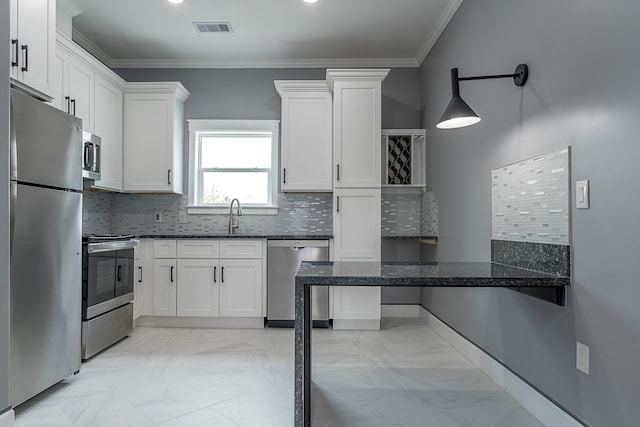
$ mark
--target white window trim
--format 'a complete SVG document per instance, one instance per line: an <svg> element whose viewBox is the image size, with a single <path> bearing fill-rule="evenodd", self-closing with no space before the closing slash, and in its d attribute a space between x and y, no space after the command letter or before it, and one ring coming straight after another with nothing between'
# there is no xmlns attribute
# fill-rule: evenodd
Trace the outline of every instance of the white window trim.
<svg viewBox="0 0 640 427"><path fill-rule="evenodd" d="M189 139L189 169L188 173L189 191L187 210L187 214L229 214L229 207L218 206L215 207L196 205L195 179L194 172L196 165L196 146L199 132L226 130L230 129L248 131L270 131L272 135L272 170L270 186L272 204L268 206L242 206L243 214L254 215L276 215L278 211L278 183L279 161L278 153L279 141L279 120L222 120L192 119L188 121Z"/></svg>

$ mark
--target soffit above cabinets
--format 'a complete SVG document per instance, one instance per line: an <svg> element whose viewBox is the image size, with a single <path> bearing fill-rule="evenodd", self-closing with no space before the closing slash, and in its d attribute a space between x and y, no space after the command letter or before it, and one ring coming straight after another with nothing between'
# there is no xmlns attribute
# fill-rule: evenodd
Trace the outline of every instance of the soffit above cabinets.
<svg viewBox="0 0 640 427"><path fill-rule="evenodd" d="M419 66L463 0L322 0L310 5L300 0L224 0L216 1L188 0L176 5L164 0L113 0L107 1L85 0L64 0L74 4L82 12L73 18L73 39L109 66L116 68L240 68L413 67ZM233 32L198 33L193 25L199 22L225 22L232 26Z"/></svg>

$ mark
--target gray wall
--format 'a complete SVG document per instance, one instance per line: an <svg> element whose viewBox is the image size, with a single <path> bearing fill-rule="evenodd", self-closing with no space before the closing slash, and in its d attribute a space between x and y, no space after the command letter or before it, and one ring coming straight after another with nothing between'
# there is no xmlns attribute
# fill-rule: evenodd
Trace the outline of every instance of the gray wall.
<svg viewBox="0 0 640 427"><path fill-rule="evenodd" d="M9 193L8 177L9 173L9 72L10 67L9 60L9 1L0 1L0 40L4 40L0 45L0 83L0 99L0 178L0 237L0 413L4 412L6 408L10 406L9 393L9 327L10 323L9 312Z"/></svg>
<svg viewBox="0 0 640 427"><path fill-rule="evenodd" d="M423 305L557 402L593 426L636 426L640 417L638 355L640 351L640 292L637 269L638 260L640 189L636 173L640 156L640 98L638 41L640 37L640 2L628 0L605 2L594 0L477 0L464 2L422 66L422 119L429 132L429 182L437 198L441 214L437 258L444 261L488 261L490 257L491 222L490 169L563 146L572 145L572 185L579 179L591 179L591 209L572 211L573 284L568 294L568 306L560 307L506 290L431 290L422 292ZM441 131L433 127L450 98L449 68L459 66L461 75L510 73L520 61L530 65L530 79L522 91L507 80L461 82L461 95L484 119L479 125L464 129ZM576 339L590 346L590 376L575 369Z"/></svg>

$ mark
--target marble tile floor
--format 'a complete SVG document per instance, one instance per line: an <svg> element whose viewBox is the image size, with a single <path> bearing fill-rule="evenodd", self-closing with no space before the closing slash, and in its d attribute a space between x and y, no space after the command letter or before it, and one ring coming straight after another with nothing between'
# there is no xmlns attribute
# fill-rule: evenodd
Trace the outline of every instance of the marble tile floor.
<svg viewBox="0 0 640 427"><path fill-rule="evenodd" d="M234 427L287 427L293 425L293 329L244 330L147 328L139 327L131 336L84 363L80 372L16 408L16 427L89 427L152 426L175 427L205 426ZM404 426L437 427L533 427L542 425L485 375L418 319L383 319L382 331L347 331L313 330L314 400L312 426L317 427L397 427Z"/></svg>

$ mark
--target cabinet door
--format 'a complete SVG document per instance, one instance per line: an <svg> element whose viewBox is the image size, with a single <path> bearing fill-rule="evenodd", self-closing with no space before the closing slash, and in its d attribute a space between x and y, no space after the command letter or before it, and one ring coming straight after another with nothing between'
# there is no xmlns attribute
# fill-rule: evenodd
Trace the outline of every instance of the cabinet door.
<svg viewBox="0 0 640 427"><path fill-rule="evenodd" d="M122 190L122 131L123 109L122 91L97 73L96 73L94 91L94 133L101 137L101 179L93 184L94 187L113 190Z"/></svg>
<svg viewBox="0 0 640 427"><path fill-rule="evenodd" d="M167 192L172 190L173 171L172 96L168 95L146 94L126 94L124 101L124 115L126 119L124 125L124 189L128 191L137 191L146 192L150 191Z"/></svg>
<svg viewBox="0 0 640 427"><path fill-rule="evenodd" d="M83 129L89 132L94 132L93 113L94 108L92 103L94 99L94 72L91 68L70 56L69 62L68 75L68 94L71 104L70 113L83 120Z"/></svg>
<svg viewBox="0 0 640 427"><path fill-rule="evenodd" d="M179 281L177 289L177 316L202 317L219 316L219 280L218 275L220 271L218 260L206 259L179 259L177 264Z"/></svg>
<svg viewBox="0 0 640 427"><path fill-rule="evenodd" d="M239 260L221 260L220 291L220 316L227 317L262 317L262 261L254 259L241 259Z"/></svg>
<svg viewBox="0 0 640 427"><path fill-rule="evenodd" d="M154 259L153 284L153 293L154 297L153 312L154 316L176 316L176 288L177 282L176 259Z"/></svg>
<svg viewBox="0 0 640 427"><path fill-rule="evenodd" d="M56 15L56 0L12 0L10 4L12 17L10 23L12 40L17 40L17 44L11 44L12 60L17 62L17 66L12 66L12 77L27 86L46 96L50 96L50 86L52 82L52 69L55 55ZM15 54L16 45L18 54L16 59Z"/></svg>
<svg viewBox="0 0 640 427"><path fill-rule="evenodd" d="M154 303L153 296L153 270L154 266L153 257L153 241L147 240L142 240L136 250L136 257L134 261L134 319L141 316L153 315L153 307Z"/></svg>
<svg viewBox="0 0 640 427"><path fill-rule="evenodd" d="M381 193L379 189L341 189L334 192L334 261L379 261L381 249Z"/></svg>
<svg viewBox="0 0 640 427"><path fill-rule="evenodd" d="M65 52L57 48L52 68L52 73L51 94L53 98L50 103L54 107L69 114L69 104L67 101L68 85L68 71L69 55Z"/></svg>
<svg viewBox="0 0 640 427"><path fill-rule="evenodd" d="M373 188L380 187L380 155L379 142L381 138L381 82L336 82L334 88L334 160L335 166L334 177L334 188Z"/></svg>
<svg viewBox="0 0 640 427"><path fill-rule="evenodd" d="M379 189L344 189L335 191L334 236L334 261L380 261L381 243L381 194ZM375 322L366 328L379 328L381 293L379 287L335 287L333 294L333 308L335 320L371 320ZM339 329L344 327L339 323L334 326ZM355 325L359 328L364 327L360 324Z"/></svg>
<svg viewBox="0 0 640 427"><path fill-rule="evenodd" d="M332 191L332 98L330 93L315 92L287 93L282 100L282 140L281 153L282 169L281 182L283 191Z"/></svg>

